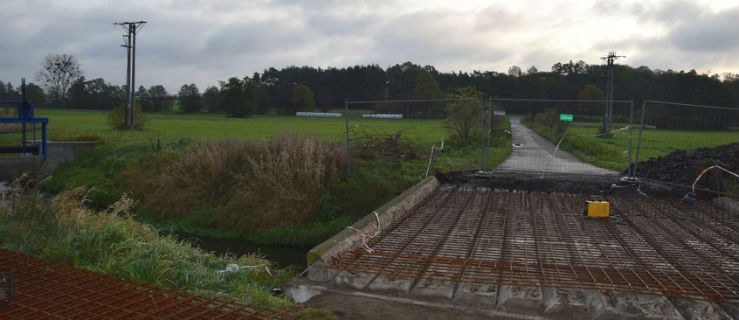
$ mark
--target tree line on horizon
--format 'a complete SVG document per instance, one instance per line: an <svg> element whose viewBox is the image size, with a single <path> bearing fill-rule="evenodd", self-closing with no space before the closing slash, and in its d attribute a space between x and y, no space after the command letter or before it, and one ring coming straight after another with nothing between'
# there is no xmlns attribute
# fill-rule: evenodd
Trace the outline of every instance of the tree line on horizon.
<svg viewBox="0 0 739 320"><path fill-rule="evenodd" d="M270 68L250 76L233 77L201 90L194 84L183 84L178 93L169 93L163 85L139 86L135 93L137 102L145 112L167 112L175 110L186 113L208 112L223 113L231 117L245 117L255 114L293 114L298 111L329 111L343 108L346 100L357 101L423 99L444 98L461 91L470 92L469 87L481 95L504 98L549 99L578 99L584 96L595 98L602 96L606 81L606 71L604 65L589 65L582 61L553 64L550 71L539 71L533 66L524 71L514 65L505 73L492 71L454 72L440 72L430 65L423 66L407 62L383 69L377 65L360 65L343 68L322 68L289 66L281 69ZM646 99L705 105L739 108L739 74L725 74L722 80L718 75L699 74L695 71L653 70L643 66L614 65L614 100L633 100L637 105ZM88 79L79 73L69 80L65 89L38 76L39 85L32 82L26 85L26 96L38 107L55 107L81 109L111 110L125 102L125 86L108 83L102 78ZM20 88L7 82L0 81L0 99L20 99ZM378 111L404 113L402 106L390 106Z"/></svg>

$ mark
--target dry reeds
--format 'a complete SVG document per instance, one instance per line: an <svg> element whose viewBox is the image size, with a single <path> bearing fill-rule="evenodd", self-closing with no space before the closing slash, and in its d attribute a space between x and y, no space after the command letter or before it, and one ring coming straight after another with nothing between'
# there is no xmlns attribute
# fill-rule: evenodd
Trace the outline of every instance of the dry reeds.
<svg viewBox="0 0 739 320"><path fill-rule="evenodd" d="M342 148L334 143L326 143L314 137L292 134L281 134L268 141L246 141L229 139L205 144L196 144L189 147L179 156L172 158L159 172L142 195L150 211L161 218L186 218L208 223L215 227L225 227L251 233L264 228L290 226L314 219L318 214L319 199L324 194L327 183L345 167L345 156Z"/></svg>

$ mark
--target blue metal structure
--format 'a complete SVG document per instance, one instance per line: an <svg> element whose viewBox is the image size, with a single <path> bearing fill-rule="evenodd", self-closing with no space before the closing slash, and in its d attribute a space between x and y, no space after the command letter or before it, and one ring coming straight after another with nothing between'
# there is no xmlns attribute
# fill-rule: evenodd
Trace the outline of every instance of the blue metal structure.
<svg viewBox="0 0 739 320"><path fill-rule="evenodd" d="M41 124L42 139L40 147L40 153L45 161L47 157L47 132L46 130L49 119L37 117L34 116L34 108L31 102L26 100L10 100L0 99L0 105L16 104L17 110L17 116L13 117L0 117L0 124L21 124L23 137L20 146L4 147L0 147L0 152L11 153L24 153L35 150L38 146L27 146L25 137L26 131L26 125L31 124L33 125L35 135L35 129L37 124Z"/></svg>

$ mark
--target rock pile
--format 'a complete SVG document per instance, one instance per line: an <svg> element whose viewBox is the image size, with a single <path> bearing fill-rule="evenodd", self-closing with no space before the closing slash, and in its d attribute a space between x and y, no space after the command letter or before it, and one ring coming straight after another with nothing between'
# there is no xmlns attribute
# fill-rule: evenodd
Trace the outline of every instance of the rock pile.
<svg viewBox="0 0 739 320"><path fill-rule="evenodd" d="M702 171L711 166L716 165L739 174L739 143L733 143L712 148L701 148L689 151L678 150L664 156L637 163L636 177L666 182L683 186L690 186ZM724 192L738 184L739 180L719 170L713 170L702 177L696 188L705 189L715 192Z"/></svg>

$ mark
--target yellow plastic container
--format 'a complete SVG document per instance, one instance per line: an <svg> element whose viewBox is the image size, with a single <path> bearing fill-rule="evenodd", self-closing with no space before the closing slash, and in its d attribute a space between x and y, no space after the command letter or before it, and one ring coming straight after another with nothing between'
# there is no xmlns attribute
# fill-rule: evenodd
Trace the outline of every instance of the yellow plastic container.
<svg viewBox="0 0 739 320"><path fill-rule="evenodd" d="M587 201L587 216L595 218L604 218L609 217L610 211L610 206L609 202L603 201Z"/></svg>

